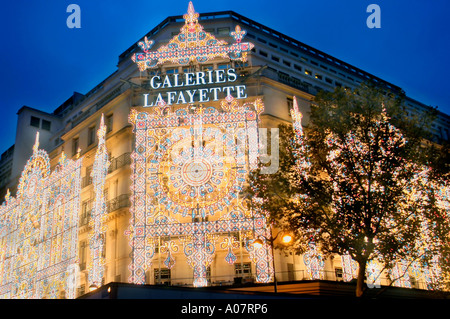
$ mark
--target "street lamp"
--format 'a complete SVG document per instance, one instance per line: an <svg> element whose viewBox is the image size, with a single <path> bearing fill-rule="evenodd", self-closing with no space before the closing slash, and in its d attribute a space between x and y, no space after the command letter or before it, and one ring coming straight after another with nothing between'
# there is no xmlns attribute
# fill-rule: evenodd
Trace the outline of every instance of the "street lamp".
<svg viewBox="0 0 450 319"><path fill-rule="evenodd" d="M275 237L267 238L264 236L260 235L260 237L263 237L270 245L272 253L272 263L274 275L274 292L277 293L277 283L275 267L274 243L274 242L280 234L283 234L281 241L284 245L287 245L291 243L293 239L293 237L287 233L282 232L280 230ZM259 238L258 238L254 240L253 245L255 249L260 249L263 245L263 241Z"/></svg>
<svg viewBox="0 0 450 319"><path fill-rule="evenodd" d="M89 287L89 291L91 292L97 289L99 287L97 285L93 283L93 285L92 283Z"/></svg>

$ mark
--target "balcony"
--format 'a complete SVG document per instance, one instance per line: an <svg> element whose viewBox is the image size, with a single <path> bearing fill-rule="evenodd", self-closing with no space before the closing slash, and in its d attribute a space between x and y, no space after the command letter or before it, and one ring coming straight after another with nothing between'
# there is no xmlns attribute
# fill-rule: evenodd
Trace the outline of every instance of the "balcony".
<svg viewBox="0 0 450 319"><path fill-rule="evenodd" d="M122 194L106 202L106 213L108 214L118 210L122 208L130 207L131 203L129 198L129 194ZM95 200L93 199L88 200L82 203L82 213L80 217L79 223L79 227L88 225L91 217L91 214Z"/></svg>
<svg viewBox="0 0 450 319"><path fill-rule="evenodd" d="M115 158L112 158L110 162L110 166L108 168L108 174L112 173L112 172L125 166L131 164L131 152L127 152ZM91 174L93 165L87 167L87 172L88 172L86 176L82 178L81 185L82 189L92 184L93 182Z"/></svg>
<svg viewBox="0 0 450 319"><path fill-rule="evenodd" d="M131 156L130 158L131 152L128 152L123 154L118 157L114 158L111 159L109 168L108 169L108 174L109 174L118 169L124 166L131 164Z"/></svg>
<svg viewBox="0 0 450 319"><path fill-rule="evenodd" d="M129 194L122 194L115 198L106 202L106 209L107 213L110 213L119 210L120 208L129 207L131 206L131 203L129 198Z"/></svg>
<svg viewBox="0 0 450 319"><path fill-rule="evenodd" d="M278 76L277 80L282 83L303 91L307 93L312 93L309 85L303 81L295 77L289 75L282 72L278 72L277 74Z"/></svg>

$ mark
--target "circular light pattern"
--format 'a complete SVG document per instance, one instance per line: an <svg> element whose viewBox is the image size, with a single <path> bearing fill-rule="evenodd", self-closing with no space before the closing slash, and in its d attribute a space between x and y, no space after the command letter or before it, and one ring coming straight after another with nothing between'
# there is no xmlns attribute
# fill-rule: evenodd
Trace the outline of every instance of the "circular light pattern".
<svg viewBox="0 0 450 319"><path fill-rule="evenodd" d="M209 181L212 175L212 166L207 159L192 159L183 165L181 172L182 179L189 185L194 186L199 186L204 184Z"/></svg>
<svg viewBox="0 0 450 319"><path fill-rule="evenodd" d="M240 175L244 175L245 170L239 169L235 158L218 153L206 132L203 136L206 140L201 143L194 142L191 135L180 135L178 140L170 141L158 149L166 151L161 156L161 160L157 169L158 183L152 186L160 188L163 203L171 207L173 212L185 216L202 216L213 215L217 212L222 210L235 198L241 184L238 179Z"/></svg>

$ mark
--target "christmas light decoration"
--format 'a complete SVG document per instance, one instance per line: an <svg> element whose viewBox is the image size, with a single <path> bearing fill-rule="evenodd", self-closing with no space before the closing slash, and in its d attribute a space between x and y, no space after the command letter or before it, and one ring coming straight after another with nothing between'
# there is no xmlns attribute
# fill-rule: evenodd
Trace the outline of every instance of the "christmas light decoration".
<svg viewBox="0 0 450 319"><path fill-rule="evenodd" d="M155 41L146 38L138 44L145 53L137 53L132 56L132 61L136 63L141 71L155 67L165 62L169 62L182 65L186 65L191 62L204 63L216 57L220 57L235 60L239 60L245 62L247 59L247 53L255 46L251 43L247 42L241 42L246 33L237 25L235 31L229 34L235 39L236 43L229 45L223 40L218 40L212 35L204 30L202 25L198 23L199 14L195 12L192 2L189 2L188 11L183 17L185 20L185 24L181 29L179 34L172 38L166 46L162 46L156 51L150 51Z"/></svg>
<svg viewBox="0 0 450 319"><path fill-rule="evenodd" d="M371 260L367 262L366 271L366 275L367 279L366 283L369 288L380 287L381 279L381 271L382 267L381 267L379 262L375 260Z"/></svg>
<svg viewBox="0 0 450 319"><path fill-rule="evenodd" d="M394 264L394 266L391 271L391 277L392 279L396 279L393 284L394 286L407 288L411 288L411 284L408 270L408 266L405 260L401 261Z"/></svg>
<svg viewBox="0 0 450 319"><path fill-rule="evenodd" d="M343 281L348 282L352 280L357 277L357 273L358 267L357 263L348 255L342 255L341 258L341 263L343 271Z"/></svg>
<svg viewBox="0 0 450 319"><path fill-rule="evenodd" d="M132 158L131 214L130 227L127 233L132 251L131 276L129 281L141 284L145 283L145 273L151 266L157 238L170 237L174 245L183 247L183 252L194 273L193 286L203 286L208 284L207 270L220 242L228 251L225 261L232 263L237 260L233 250L239 248L229 235L241 232L250 232L267 236L266 217L258 213L248 211L243 204L243 199L240 194L250 165L254 165L254 148L248 142L256 137L249 135L249 128L256 128L263 105L260 100L240 105L230 96L217 107L204 107L200 105L190 105L175 109L161 103L150 112L139 112L133 109L129 121L133 124L136 142ZM271 280L270 250L266 247L255 253L250 245L245 245L257 267L257 280L265 282ZM173 265L173 250L164 250L169 253L166 265Z"/></svg>
<svg viewBox="0 0 450 319"><path fill-rule="evenodd" d="M229 237L224 237L223 241L221 244L221 248L227 250L227 254L225 258L226 262L230 264L234 264L237 260L237 258L234 252L234 250L238 249L239 247L239 242L236 241L235 237L231 236L227 236Z"/></svg>
<svg viewBox="0 0 450 319"><path fill-rule="evenodd" d="M317 246L311 240L308 244L308 249L303 256L303 260L307 270L307 273L310 279L323 279L324 275L324 267L325 261L319 252Z"/></svg>
<svg viewBox="0 0 450 319"><path fill-rule="evenodd" d="M4 202L0 208L0 298L11 298L75 298L76 288L70 279L71 271L78 263L78 219L81 184L81 158L75 161L67 159L63 152L54 172L50 173L50 165L47 153L39 147L39 134L37 133L32 155L28 161L20 178L16 198L12 197L8 191Z"/></svg>
<svg viewBox="0 0 450 319"><path fill-rule="evenodd" d="M377 161L370 158L370 146L377 145L380 151L380 156L388 158L393 155L393 151L404 146L407 142L401 131L390 123L384 107L379 117L373 120L373 130L382 132L389 138L377 143L373 131L369 130L365 136L370 140L362 142L358 137L358 126L344 137L336 135L330 132L325 141L330 149L327 155L327 160L330 170L333 174L329 177L333 184L332 211L339 207L350 206L357 200L358 194L356 189L350 196L339 187L352 184L355 175L365 176L370 164L373 176L380 176L385 170L385 161ZM426 221L425 215L430 213L416 207L413 215L408 210L405 216L417 218L422 224L421 230L413 241L401 252L407 255L413 255L413 250L418 251L416 260L396 259L397 254L393 253L394 259L390 261L389 276L395 286L404 287L411 287L411 276L416 280L424 278L429 290L438 282L442 273L438 263L440 256L434 254L439 250L438 241L433 237L432 224ZM430 179L430 169L410 162L406 162L393 172L393 176L401 181L403 194L402 199L396 204L399 208L399 213L404 208L420 200L429 202L436 201L444 218L450 218L449 201L449 186L444 182ZM295 138L292 144L296 158L296 172L305 179L309 177L311 165L308 160L309 156L301 123L302 115L298 108L297 99L294 97L291 113ZM304 256L304 261L311 278L319 278L320 268L320 258L314 244L310 242L309 247ZM370 287L380 285L382 264L374 259L369 259L366 269L367 283ZM349 281L357 277L358 264L348 255L344 255L340 257L343 270L343 280ZM361 179L364 192L383 193L385 187L373 179ZM342 164L342 156L343 151L353 154L366 160L355 161L351 167ZM385 217L380 223L388 228L396 226L396 221ZM407 171L414 172L411 178L401 180L401 176ZM297 203L306 202L304 195L298 195L295 199ZM434 256L431 262L424 260L430 256ZM434 217L439 217L437 212Z"/></svg>
<svg viewBox="0 0 450 319"><path fill-rule="evenodd" d="M303 116L299 109L297 100L295 96L293 98L293 106L291 110L290 109L295 137L293 143L293 147L295 155L296 155L297 167L296 167L298 172L301 176L306 177L311 165L309 161L309 156L307 153L307 149L304 140L305 139L302 124L302 120Z"/></svg>
<svg viewBox="0 0 450 319"><path fill-rule="evenodd" d="M94 205L89 223L91 230L89 237L90 253L91 257L88 269L90 286L97 287L101 287L104 270L104 260L103 251L105 243L105 239L106 225L105 220L107 212L104 196L104 184L110 163L108 159L108 155L105 143L106 126L104 123L104 117L102 113L100 125L97 132L98 140L98 144L93 166L92 175L95 197Z"/></svg>

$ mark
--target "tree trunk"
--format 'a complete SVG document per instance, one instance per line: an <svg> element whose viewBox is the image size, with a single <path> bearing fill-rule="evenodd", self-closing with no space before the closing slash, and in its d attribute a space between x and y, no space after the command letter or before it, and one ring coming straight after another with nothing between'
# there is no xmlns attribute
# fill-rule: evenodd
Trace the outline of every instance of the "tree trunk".
<svg viewBox="0 0 450 319"><path fill-rule="evenodd" d="M365 282L364 283L366 269L367 261L365 260L363 260L358 262L358 267L359 265L358 272L356 288L356 297L360 298L361 297L362 297L366 287Z"/></svg>

